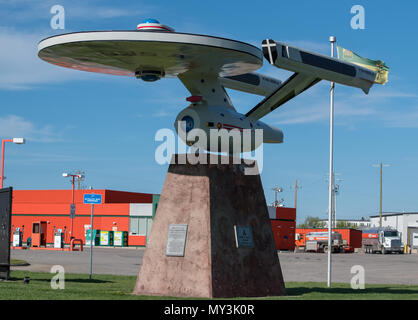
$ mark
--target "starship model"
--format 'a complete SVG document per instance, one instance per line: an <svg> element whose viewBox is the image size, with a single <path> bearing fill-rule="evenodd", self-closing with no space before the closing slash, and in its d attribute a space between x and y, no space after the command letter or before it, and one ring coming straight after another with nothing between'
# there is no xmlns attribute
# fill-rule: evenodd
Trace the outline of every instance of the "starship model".
<svg viewBox="0 0 418 320"><path fill-rule="evenodd" d="M223 151L228 145L213 150L209 138L211 129L237 130L242 136L245 128L253 132L257 129L263 129L263 139L257 143L253 138L252 143L243 147L242 152L252 151L262 143L283 143L283 134L281 130L260 121L260 119L307 89L324 79L346 85L360 88L367 94L374 81L376 74L370 70L326 56L301 49L268 39L262 42L262 50L248 43L212 36L184 33L179 33L153 19L148 19L137 26L137 30L121 31L93 31L69 33L50 37L43 40L38 44L38 56L45 61L60 66L85 71L125 76L132 76L150 82L177 76L192 95L185 99L191 104L178 114L175 121L175 129L186 144L212 151ZM244 115L236 111L225 88L237 90L266 97L262 101ZM253 73L263 65L263 55L273 66L295 72L292 76L284 82L264 75ZM207 133L208 141L187 141L187 136L192 129L200 129Z"/></svg>

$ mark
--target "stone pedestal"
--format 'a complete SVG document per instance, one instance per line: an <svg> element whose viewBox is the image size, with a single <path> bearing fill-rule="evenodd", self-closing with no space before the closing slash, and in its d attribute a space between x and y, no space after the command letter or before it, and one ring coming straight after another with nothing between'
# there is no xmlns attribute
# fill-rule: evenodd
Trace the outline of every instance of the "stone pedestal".
<svg viewBox="0 0 418 320"><path fill-rule="evenodd" d="M244 175L244 164L232 164L232 157L229 164L170 164L147 245L133 294L148 295L186 297L253 297L285 295L285 288L260 177L259 175ZM169 227L174 224L188 225L183 257L166 255ZM183 155L175 155L176 163Z"/></svg>

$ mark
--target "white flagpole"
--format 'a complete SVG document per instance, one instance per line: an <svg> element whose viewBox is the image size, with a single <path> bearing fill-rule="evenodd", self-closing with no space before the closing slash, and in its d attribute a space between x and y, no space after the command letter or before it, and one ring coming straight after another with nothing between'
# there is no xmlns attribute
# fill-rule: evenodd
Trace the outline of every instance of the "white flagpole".
<svg viewBox="0 0 418 320"><path fill-rule="evenodd" d="M327 282L327 286L330 287L331 285L331 278L332 262L331 258L332 244L332 223L333 201L332 203L334 189L333 180L334 182L333 175L333 135L334 101L334 91L335 83L331 81L330 98L330 143L329 166L329 192L328 215L328 265ZM331 57L334 57L334 45L336 41L336 37L330 36L329 40L331 43Z"/></svg>

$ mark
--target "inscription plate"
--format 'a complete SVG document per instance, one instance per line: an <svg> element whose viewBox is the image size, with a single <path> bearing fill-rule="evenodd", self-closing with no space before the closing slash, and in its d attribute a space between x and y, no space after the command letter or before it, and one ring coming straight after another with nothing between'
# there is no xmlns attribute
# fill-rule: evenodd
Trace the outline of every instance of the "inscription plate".
<svg viewBox="0 0 418 320"><path fill-rule="evenodd" d="M237 248L254 248L254 244L253 237L252 228L249 226L239 226L235 225L234 227L236 244Z"/></svg>
<svg viewBox="0 0 418 320"><path fill-rule="evenodd" d="M166 248L166 256L172 256L183 257L184 255L188 224L170 224L168 232L168 236Z"/></svg>

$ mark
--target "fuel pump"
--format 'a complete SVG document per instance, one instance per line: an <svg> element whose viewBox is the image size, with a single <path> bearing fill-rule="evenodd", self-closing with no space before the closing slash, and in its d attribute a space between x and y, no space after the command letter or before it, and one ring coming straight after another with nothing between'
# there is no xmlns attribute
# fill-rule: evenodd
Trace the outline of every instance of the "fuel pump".
<svg viewBox="0 0 418 320"><path fill-rule="evenodd" d="M19 227L14 228L14 226L12 226L13 232L13 247L22 247L23 234L23 230Z"/></svg>
<svg viewBox="0 0 418 320"><path fill-rule="evenodd" d="M64 248L65 234L62 229L56 229L55 225L54 228L54 248Z"/></svg>

